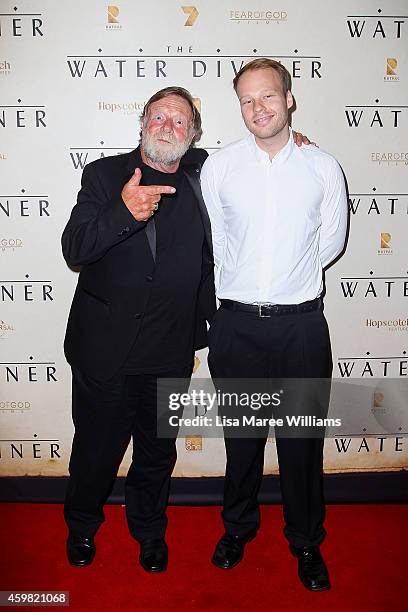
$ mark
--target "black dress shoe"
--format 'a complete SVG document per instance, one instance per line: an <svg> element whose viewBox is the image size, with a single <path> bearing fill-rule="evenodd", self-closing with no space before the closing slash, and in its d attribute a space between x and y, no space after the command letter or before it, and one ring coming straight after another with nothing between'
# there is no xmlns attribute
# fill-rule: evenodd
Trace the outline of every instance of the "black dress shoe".
<svg viewBox="0 0 408 612"><path fill-rule="evenodd" d="M95 557L96 549L93 538L86 537L78 535L69 534L67 541L67 554L68 560L71 565L80 567L90 565Z"/></svg>
<svg viewBox="0 0 408 612"><path fill-rule="evenodd" d="M290 550L294 556L298 557L298 574L301 581L306 588L312 591L324 591L330 589L330 582L327 568L318 547L314 546L297 548L291 545L290 546Z"/></svg>
<svg viewBox="0 0 408 612"><path fill-rule="evenodd" d="M168 550L166 542L162 539L148 539L141 542L140 554L139 561L144 570L148 572L161 572L167 570L168 556Z"/></svg>
<svg viewBox="0 0 408 612"><path fill-rule="evenodd" d="M254 530L245 536L236 536L226 533L222 537L217 544L212 559L213 564L222 569L231 569L237 565L242 559L244 554L245 544L254 539L256 535L256 530Z"/></svg>

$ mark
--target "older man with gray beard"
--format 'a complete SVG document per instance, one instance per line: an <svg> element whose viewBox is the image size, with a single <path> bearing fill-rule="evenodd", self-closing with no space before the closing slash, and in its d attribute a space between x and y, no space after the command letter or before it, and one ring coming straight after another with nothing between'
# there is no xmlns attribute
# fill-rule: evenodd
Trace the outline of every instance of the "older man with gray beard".
<svg viewBox="0 0 408 612"><path fill-rule="evenodd" d="M139 561L146 571L158 572L166 570L168 553L164 538L167 522L166 513L171 475L176 459L175 439L157 438L156 388L158 378L175 378L189 380L192 371L194 350L206 346L206 320L210 320L215 311L210 225L199 187L199 172L207 152L192 147L201 135L201 119L190 94L181 87L169 87L158 92L146 103L141 120L141 145L131 153L97 160L85 167L78 199L62 236L63 253L68 265L82 267L70 313L65 341L65 352L73 373L72 397L75 432L69 469L70 474L65 503L65 519L68 526L67 554L69 562L76 566L89 566L95 555L94 535L104 519L103 508L129 442L133 438L133 459L127 474L125 494L127 520L131 535L141 544Z"/></svg>

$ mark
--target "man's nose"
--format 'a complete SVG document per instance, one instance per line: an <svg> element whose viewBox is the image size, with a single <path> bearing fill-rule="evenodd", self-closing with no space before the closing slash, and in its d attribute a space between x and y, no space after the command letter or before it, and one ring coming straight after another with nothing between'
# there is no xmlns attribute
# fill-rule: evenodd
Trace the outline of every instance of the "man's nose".
<svg viewBox="0 0 408 612"><path fill-rule="evenodd" d="M261 97L257 99L254 99L253 109L255 113L263 110L265 109L265 105Z"/></svg>
<svg viewBox="0 0 408 612"><path fill-rule="evenodd" d="M163 125L163 129L168 132L174 131L173 130L173 121L168 116L165 121Z"/></svg>

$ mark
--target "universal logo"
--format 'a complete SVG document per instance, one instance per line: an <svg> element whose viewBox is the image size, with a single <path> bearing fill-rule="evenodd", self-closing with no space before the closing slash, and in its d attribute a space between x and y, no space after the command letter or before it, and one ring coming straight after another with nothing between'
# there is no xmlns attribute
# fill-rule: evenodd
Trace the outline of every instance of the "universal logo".
<svg viewBox="0 0 408 612"><path fill-rule="evenodd" d="M263 24L267 25L271 23L279 23L287 21L287 12L280 10L250 10L246 11L238 10L229 10L229 20L238 23L248 23Z"/></svg>
<svg viewBox="0 0 408 612"><path fill-rule="evenodd" d="M391 247L391 240L392 238L390 233L386 232L382 232L380 235L380 247L377 251L377 254L382 255L388 255L393 253L393 251Z"/></svg>
<svg viewBox="0 0 408 612"><path fill-rule="evenodd" d="M6 75L11 74L11 63L6 60L2 61L0 61L0 75Z"/></svg>
<svg viewBox="0 0 408 612"><path fill-rule="evenodd" d="M126 115L129 115L137 113L141 113L144 107L145 103L143 102L112 102L98 101L98 111L110 112L112 113L117 112L121 112Z"/></svg>
<svg viewBox="0 0 408 612"><path fill-rule="evenodd" d="M408 151L406 152L370 152L370 161L375 162L380 164L385 163L388 165L392 164L397 166L400 164L408 165Z"/></svg>
<svg viewBox="0 0 408 612"><path fill-rule="evenodd" d="M388 82L392 82L399 81L399 77L396 71L397 65L398 63L396 58L387 58L386 70L386 74L384 77L384 81Z"/></svg>
<svg viewBox="0 0 408 612"><path fill-rule="evenodd" d="M0 248L2 252L6 252L5 251L10 249L15 252L15 249L20 248L23 246L23 241L19 238L2 238L4 239L0 239Z"/></svg>
<svg viewBox="0 0 408 612"><path fill-rule="evenodd" d="M401 332L403 331L408 332L408 317L404 319L400 317L395 317L397 318L379 320L377 319L366 319L364 325L369 328L373 328L377 330L386 330L390 332Z"/></svg>
<svg viewBox="0 0 408 612"><path fill-rule="evenodd" d="M119 7L113 5L109 5L107 8L107 23L105 27L106 30L121 30L122 26L119 22L118 18L120 10Z"/></svg>
<svg viewBox="0 0 408 612"><path fill-rule="evenodd" d="M199 13L196 7L194 6L181 6L181 10L186 14L189 16L183 25L189 27L193 26L198 17Z"/></svg>
<svg viewBox="0 0 408 612"><path fill-rule="evenodd" d="M203 443L201 434L196 436L187 436L185 439L185 447L186 451L202 451L203 449Z"/></svg>
<svg viewBox="0 0 408 612"><path fill-rule="evenodd" d="M16 331L14 325L5 321L0 319L0 339L7 339L9 336L9 334Z"/></svg>

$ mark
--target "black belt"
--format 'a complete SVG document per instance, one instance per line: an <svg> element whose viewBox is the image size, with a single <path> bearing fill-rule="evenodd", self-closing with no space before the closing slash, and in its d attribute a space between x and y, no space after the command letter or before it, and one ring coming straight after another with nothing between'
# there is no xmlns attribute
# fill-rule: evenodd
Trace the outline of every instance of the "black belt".
<svg viewBox="0 0 408 612"><path fill-rule="evenodd" d="M271 305L265 304L248 304L226 299L220 299L220 307L228 310L251 313L261 318L267 318L272 316L276 316L288 314L296 314L314 311L322 308L322 300L320 297L313 300L304 302L299 304L275 304Z"/></svg>

